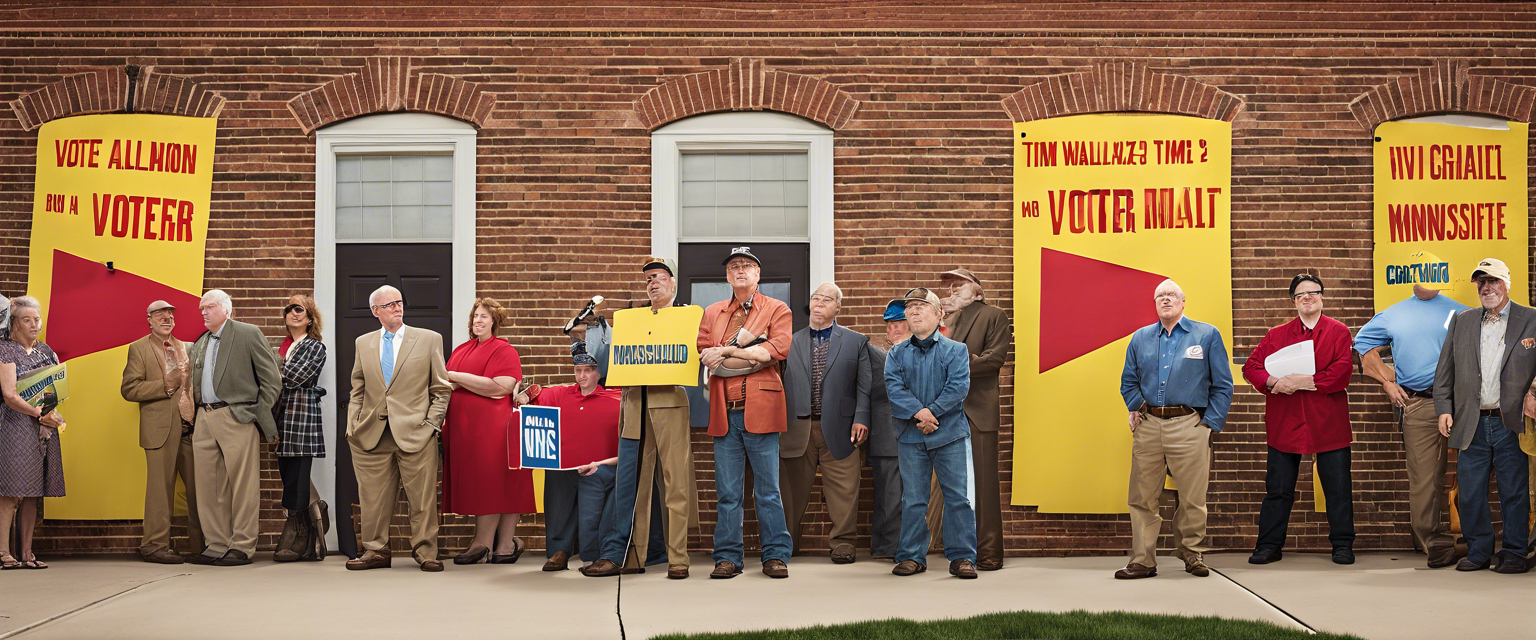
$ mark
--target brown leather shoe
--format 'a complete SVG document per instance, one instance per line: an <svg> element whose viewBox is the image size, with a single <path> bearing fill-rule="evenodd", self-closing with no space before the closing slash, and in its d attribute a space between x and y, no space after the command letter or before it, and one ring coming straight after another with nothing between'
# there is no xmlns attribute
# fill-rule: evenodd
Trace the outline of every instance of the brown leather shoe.
<svg viewBox="0 0 1536 640"><path fill-rule="evenodd" d="M689 565L682 565L674 564L668 566L667 577L670 579L685 579L689 577Z"/></svg>
<svg viewBox="0 0 1536 640"><path fill-rule="evenodd" d="M893 574L899 576L909 576L924 572L926 571L926 566L915 561L909 560L905 560L895 565L892 571Z"/></svg>
<svg viewBox="0 0 1536 640"><path fill-rule="evenodd" d="M850 564L856 561L856 550L852 545L844 544L839 544L832 549L830 553L831 561L836 564Z"/></svg>
<svg viewBox="0 0 1536 640"><path fill-rule="evenodd" d="M1460 558L1465 556L1465 552L1458 554L1458 548L1453 545L1432 550L1428 555L1428 559L1427 564L1429 568L1440 568L1455 565Z"/></svg>
<svg viewBox="0 0 1536 640"><path fill-rule="evenodd" d="M726 561L721 561L716 564L715 568L709 576L713 579L727 579L732 578L741 573L741 568L732 562Z"/></svg>
<svg viewBox="0 0 1536 640"><path fill-rule="evenodd" d="M982 571L996 571L1003 568L1003 562L1001 558L986 558L984 559L979 559L975 566L976 569Z"/></svg>
<svg viewBox="0 0 1536 640"><path fill-rule="evenodd" d="M444 570L444 565L440 560L432 559L430 560L425 560L420 562L420 569L425 572L440 572Z"/></svg>
<svg viewBox="0 0 1536 640"><path fill-rule="evenodd" d="M184 559L179 555L174 553L166 548L161 548L149 554L142 554L141 558L146 562L162 564L184 564Z"/></svg>
<svg viewBox="0 0 1536 640"><path fill-rule="evenodd" d="M620 567L615 563L607 559L600 559L595 562L585 567L580 570L582 574L588 577L607 577L620 575L621 571Z"/></svg>
<svg viewBox="0 0 1536 640"><path fill-rule="evenodd" d="M390 568L392 559L388 553L372 550L366 550L360 557L348 560L345 567L349 570L367 570L381 568Z"/></svg>
<svg viewBox="0 0 1536 640"><path fill-rule="evenodd" d="M1114 577L1117 579L1137 579L1148 578L1156 576L1156 567L1147 567L1138 563L1130 563L1125 567L1115 572Z"/></svg>
<svg viewBox="0 0 1536 640"><path fill-rule="evenodd" d="M775 559L766 561L762 565L762 572L770 578L781 579L789 577L789 573L785 561Z"/></svg>
<svg viewBox="0 0 1536 640"><path fill-rule="evenodd" d="M963 579L973 579L977 578L976 567L973 561L965 559L958 559L951 563L949 571L953 576Z"/></svg>
<svg viewBox="0 0 1536 640"><path fill-rule="evenodd" d="M546 561L542 569L544 572L551 572L564 571L568 569L568 562L571 555L567 552L561 551L556 553Z"/></svg>
<svg viewBox="0 0 1536 640"><path fill-rule="evenodd" d="M1186 572L1196 577L1208 577L1210 572L1208 566L1204 563L1202 554L1193 554L1184 559Z"/></svg>

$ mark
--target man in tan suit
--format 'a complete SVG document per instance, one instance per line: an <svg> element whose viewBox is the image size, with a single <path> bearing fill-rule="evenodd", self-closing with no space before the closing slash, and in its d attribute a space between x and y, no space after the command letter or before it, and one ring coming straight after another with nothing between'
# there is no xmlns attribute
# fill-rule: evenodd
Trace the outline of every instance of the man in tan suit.
<svg viewBox="0 0 1536 640"><path fill-rule="evenodd" d="M281 378L271 346L257 327L231 319L231 298L221 290L208 291L201 299L200 309L207 331L194 343L189 359L197 413L192 437L199 517L208 543L202 553L187 559L192 563L225 566L250 565L259 531L260 438L274 442L277 432L272 409L281 390Z"/></svg>
<svg viewBox="0 0 1536 640"><path fill-rule="evenodd" d="M386 285L373 292L369 297L371 311L380 321L383 329L357 337L351 387L347 432L361 504L362 555L345 563L349 571L390 567L389 528L398 486L403 484L410 507L412 554L423 571L440 572L444 567L437 557L439 467L438 435L446 414L451 389L447 379L441 336L434 331L403 325L404 301L399 289Z"/></svg>
<svg viewBox="0 0 1536 640"><path fill-rule="evenodd" d="M188 537L195 553L202 550L204 542L196 505L196 485L194 474L192 432L195 410L189 378L189 362L185 344L172 335L175 325L175 307L160 299L148 305L147 316L152 333L130 344L120 392L125 401L140 403L140 445L146 453L147 482L140 554L147 563L180 564L184 559L171 550L170 529L176 477L180 476L185 487L188 507Z"/></svg>

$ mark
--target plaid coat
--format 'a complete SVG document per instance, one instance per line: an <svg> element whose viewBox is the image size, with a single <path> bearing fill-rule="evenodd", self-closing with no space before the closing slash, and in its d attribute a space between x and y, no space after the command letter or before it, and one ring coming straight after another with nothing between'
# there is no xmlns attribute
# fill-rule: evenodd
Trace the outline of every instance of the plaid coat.
<svg viewBox="0 0 1536 640"><path fill-rule="evenodd" d="M326 357L326 348L319 340L306 339L290 346L288 357L282 364L282 390L274 409L274 416L279 427L280 442L275 455L287 457L326 457L321 410L321 400L327 392L317 385Z"/></svg>

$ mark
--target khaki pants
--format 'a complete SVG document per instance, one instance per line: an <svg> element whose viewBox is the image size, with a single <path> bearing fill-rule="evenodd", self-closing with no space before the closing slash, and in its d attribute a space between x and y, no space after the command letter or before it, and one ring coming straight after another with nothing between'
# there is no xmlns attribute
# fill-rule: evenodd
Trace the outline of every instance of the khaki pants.
<svg viewBox="0 0 1536 640"><path fill-rule="evenodd" d="M818 465L821 471L823 497L831 520L830 547L835 548L840 545L854 546L856 528L861 466L858 449L842 460L834 458L826 442L819 420L809 420L810 441L804 454L796 458L781 459L780 488L788 525L793 539L793 549L802 549L801 524L807 508Z"/></svg>
<svg viewBox="0 0 1536 640"><path fill-rule="evenodd" d="M688 566L688 534L693 511L692 495L694 472L687 407L648 408L644 419L639 478L635 503L632 544L637 553L627 555L626 566L638 566L648 555L652 492L658 477L663 491L662 500L665 510L665 529L668 560L671 565Z"/></svg>
<svg viewBox="0 0 1536 640"><path fill-rule="evenodd" d="M210 411L198 409L192 441L198 515L207 544L204 554L221 558L228 550L239 550L249 557L254 555L259 526L260 479L259 456L260 431L255 424L237 422L228 407Z"/></svg>
<svg viewBox="0 0 1536 640"><path fill-rule="evenodd" d="M1455 540L1442 520L1448 501L1445 485L1448 453L1447 439L1439 433L1435 408L1431 399L1410 396L1403 411L1402 427L1409 488L1409 504L1411 528L1416 544L1421 551L1431 555L1449 553L1454 546Z"/></svg>
<svg viewBox="0 0 1536 640"><path fill-rule="evenodd" d="M971 430L972 453L973 457L974 505L977 528L977 563L989 562L1001 566L1004 554L1001 514L1001 494L999 468L998 432L979 431L973 426ZM943 498L936 476L931 480L930 495L926 517L931 534L929 551L940 552L945 548L942 536L942 512Z"/></svg>
<svg viewBox="0 0 1536 640"><path fill-rule="evenodd" d="M141 555L149 555L161 549L170 549L170 531L174 500L176 477L180 476L185 487L188 508L187 531L193 552L200 552L205 545L198 510L192 435L173 434L162 447L145 450L147 475L142 539L139 551Z"/></svg>
<svg viewBox="0 0 1536 640"><path fill-rule="evenodd" d="M1129 562L1155 568L1157 542L1163 521L1159 513L1159 502L1163 492L1165 474L1171 473L1179 490L1179 500L1175 512L1176 556L1181 558L1208 551L1205 538L1207 517L1206 502L1210 463L1210 429L1200 424L1200 415L1194 414L1165 420L1146 414L1133 434L1132 459L1128 497L1132 530L1132 543Z"/></svg>
<svg viewBox="0 0 1536 640"><path fill-rule="evenodd" d="M387 427L373 450L364 450L349 439L361 510L361 538L363 549L389 554L389 525L395 510L398 488L403 485L409 506L410 538L413 557L419 562L437 559L438 549L437 541L440 518L438 505L439 453L437 435L430 437L421 450L413 453L401 451Z"/></svg>

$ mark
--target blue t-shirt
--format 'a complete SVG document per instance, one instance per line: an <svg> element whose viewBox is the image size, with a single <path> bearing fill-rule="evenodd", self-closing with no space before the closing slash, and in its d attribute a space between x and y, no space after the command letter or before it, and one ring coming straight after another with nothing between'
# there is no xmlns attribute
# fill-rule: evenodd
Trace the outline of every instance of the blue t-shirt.
<svg viewBox="0 0 1536 640"><path fill-rule="evenodd" d="M1398 385L1409 390L1426 391L1433 385L1436 368L1451 316L1468 308L1444 293L1426 301L1412 296L1375 315L1358 333L1354 341L1356 352L1363 354L1378 347L1390 345Z"/></svg>

